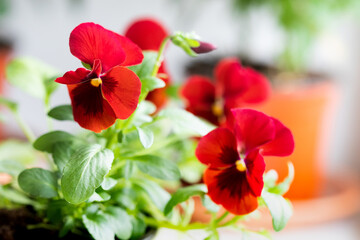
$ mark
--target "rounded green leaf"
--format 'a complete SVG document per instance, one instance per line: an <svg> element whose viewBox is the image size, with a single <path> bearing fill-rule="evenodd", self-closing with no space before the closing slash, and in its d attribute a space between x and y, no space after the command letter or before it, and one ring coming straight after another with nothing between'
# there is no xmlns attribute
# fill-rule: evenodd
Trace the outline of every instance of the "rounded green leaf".
<svg viewBox="0 0 360 240"><path fill-rule="evenodd" d="M88 199L95 191L95 189L99 187L110 170L114 157L114 155L112 151L108 149L102 149L102 145L95 144L95 145L80 147L71 157L65 166L61 182L62 190L65 200L73 204L78 204Z"/></svg>
<svg viewBox="0 0 360 240"><path fill-rule="evenodd" d="M26 169L19 175L18 180L20 187L27 193L34 197L49 198L55 197L58 195L57 190L57 179L56 174L47 170L39 168L33 168L31 169Z"/></svg>
<svg viewBox="0 0 360 240"><path fill-rule="evenodd" d="M176 164L170 160L164 159L157 156L151 155L141 155L143 156L138 156L131 158L136 164L139 169L139 170L156 178L167 180L179 180L180 176L180 172Z"/></svg>
<svg viewBox="0 0 360 240"><path fill-rule="evenodd" d="M150 128L146 127L136 127L136 128L138 132L140 141L144 148L148 148L151 147L154 141L154 134L152 130Z"/></svg>
<svg viewBox="0 0 360 240"><path fill-rule="evenodd" d="M132 225L130 216L122 208L110 206L108 206L104 213L108 220L111 228L112 228L116 235L119 239L129 239L132 233Z"/></svg>
<svg viewBox="0 0 360 240"><path fill-rule="evenodd" d="M48 112L48 116L49 116L57 120L74 120L73 118L73 114L71 105L62 105L55 107Z"/></svg>
<svg viewBox="0 0 360 240"><path fill-rule="evenodd" d="M39 151L52 152L55 144L61 142L71 142L75 140L74 136L66 132L62 131L54 131L45 134L41 136L33 143L33 147Z"/></svg>
<svg viewBox="0 0 360 240"><path fill-rule="evenodd" d="M104 214L101 214L101 211L100 213L88 214L82 216L82 219L84 224L86 228L94 239L97 240L114 240L115 236L114 232L111 228L107 219Z"/></svg>

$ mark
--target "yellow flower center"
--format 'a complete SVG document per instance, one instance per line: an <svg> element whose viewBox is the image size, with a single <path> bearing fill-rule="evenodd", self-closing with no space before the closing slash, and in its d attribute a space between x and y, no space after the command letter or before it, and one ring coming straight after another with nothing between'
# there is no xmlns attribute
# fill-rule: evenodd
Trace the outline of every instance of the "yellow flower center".
<svg viewBox="0 0 360 240"><path fill-rule="evenodd" d="M240 160L237 160L235 164L236 164L236 167L238 171L242 172L246 171L247 167L246 169L246 165L243 159L238 159Z"/></svg>
<svg viewBox="0 0 360 240"><path fill-rule="evenodd" d="M223 116L224 112L223 111L223 102L221 100L217 100L212 106L212 111L215 116L219 117Z"/></svg>
<svg viewBox="0 0 360 240"><path fill-rule="evenodd" d="M91 78L91 82L90 80L91 85L95 87L99 87L100 84L102 84L102 82L101 78L93 78L92 80Z"/></svg>

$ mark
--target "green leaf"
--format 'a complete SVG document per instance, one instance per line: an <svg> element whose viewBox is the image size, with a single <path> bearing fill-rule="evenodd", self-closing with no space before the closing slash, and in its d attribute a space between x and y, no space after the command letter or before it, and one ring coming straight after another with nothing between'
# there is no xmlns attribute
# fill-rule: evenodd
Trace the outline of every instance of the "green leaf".
<svg viewBox="0 0 360 240"><path fill-rule="evenodd" d="M39 168L33 168L31 169L26 169L19 175L18 180L20 187L26 192L32 196L36 197L47 198L57 197L57 179L56 174L47 170Z"/></svg>
<svg viewBox="0 0 360 240"><path fill-rule="evenodd" d="M272 217L272 221L273 227L275 231L279 231L283 229L286 225L292 214L292 207L290 202L282 197L282 196L276 194L263 191L262 196L261 196L269 210Z"/></svg>
<svg viewBox="0 0 360 240"><path fill-rule="evenodd" d="M294 176L295 173L293 164L290 162L288 162L288 176L280 183L273 187L267 190L272 193L274 193L280 195L284 195L289 189L292 182L293 182Z"/></svg>
<svg viewBox="0 0 360 240"><path fill-rule="evenodd" d="M22 193L20 193L20 192L10 188L6 188L6 187L0 185L0 196L9 200L12 202L25 205L35 205L37 204Z"/></svg>
<svg viewBox="0 0 360 240"><path fill-rule="evenodd" d="M133 229L133 227L130 216L122 208L110 206L108 207L107 207L104 213L106 218L107 218L110 226L115 233L116 237L120 239L129 239L131 236Z"/></svg>
<svg viewBox="0 0 360 240"><path fill-rule="evenodd" d="M89 70L93 70L92 69L91 65L84 62L81 62L84 67Z"/></svg>
<svg viewBox="0 0 360 240"><path fill-rule="evenodd" d="M76 140L75 136L63 131L54 131L45 134L41 136L33 143L33 147L39 151L52 152L55 144L61 142L72 142Z"/></svg>
<svg viewBox="0 0 360 240"><path fill-rule="evenodd" d="M55 107L48 112L48 116L49 116L57 120L74 120L73 115L72 109L71 105L62 105Z"/></svg>
<svg viewBox="0 0 360 240"><path fill-rule="evenodd" d="M7 140L0 143L0 161L3 160L13 160L23 164L26 165L30 164L35 162L38 158L35 152L30 143L11 139Z"/></svg>
<svg viewBox="0 0 360 240"><path fill-rule="evenodd" d="M168 202L165 207L164 212L165 215L169 214L174 207L178 204L183 202L187 200L191 197L196 195L200 195L201 196L207 193L207 189L205 185L203 184L197 184L199 185L194 185L187 187L181 188L174 193L171 198Z"/></svg>
<svg viewBox="0 0 360 240"><path fill-rule="evenodd" d="M76 224L76 223L73 217L67 217L65 221L65 223L60 230L59 235L60 238L64 237L71 229L75 228Z"/></svg>
<svg viewBox="0 0 360 240"><path fill-rule="evenodd" d="M9 82L32 96L42 99L46 99L54 90L58 84L53 81L59 74L59 72L53 68L46 64L37 60L29 58L18 58L11 61L8 65L6 71L6 77Z"/></svg>
<svg viewBox="0 0 360 240"><path fill-rule="evenodd" d="M155 89L162 88L166 86L165 82L161 79L156 77L151 76L147 76L147 77L141 79L142 87L141 93L142 92L147 92L151 91Z"/></svg>
<svg viewBox="0 0 360 240"><path fill-rule="evenodd" d="M138 239L144 236L146 228L146 225L143 219L139 217L132 217L131 220L132 226L132 230L131 239Z"/></svg>
<svg viewBox="0 0 360 240"><path fill-rule="evenodd" d="M25 169L24 165L16 161L12 160L0 160L0 173L7 173L15 177L17 177L20 173L21 172Z"/></svg>
<svg viewBox="0 0 360 240"><path fill-rule="evenodd" d="M132 182L136 191L142 191L146 193L157 207L159 209L162 211L169 200L171 195L156 183L150 180L146 179L142 179L138 178L140 179L132 179ZM138 189L135 188L137 187Z"/></svg>
<svg viewBox="0 0 360 240"><path fill-rule="evenodd" d="M143 147L147 149L147 148L151 147L154 141L154 134L151 129L152 128L146 127L136 127L136 128L138 132L140 141L143 146Z"/></svg>
<svg viewBox="0 0 360 240"><path fill-rule="evenodd" d="M203 120L202 120L191 113L186 111L182 109L172 108L168 108L163 110L158 114L158 117L161 117L170 120L174 127L176 132L182 133L186 133L191 134L203 136L205 135L214 129L215 129L215 126Z"/></svg>
<svg viewBox="0 0 360 240"><path fill-rule="evenodd" d="M209 211L215 213L219 211L220 207L220 206L213 202L208 195L204 194L206 195L202 195L201 198L203 206Z"/></svg>
<svg viewBox="0 0 360 240"><path fill-rule="evenodd" d="M113 178L107 177L106 177L102 183L101 185L102 189L106 190L110 190L111 189L117 184L117 180Z"/></svg>
<svg viewBox="0 0 360 240"><path fill-rule="evenodd" d="M136 73L139 78L142 79L146 77L151 76L155 63L156 63L157 53L156 51L143 51L144 58L141 64L140 64L133 66L127 67L131 70Z"/></svg>
<svg viewBox="0 0 360 240"><path fill-rule="evenodd" d="M115 234L110 225L108 220L105 215L100 212L99 213L89 214L83 215L82 218L84 224L86 228L94 239L97 240L114 240L115 236Z"/></svg>
<svg viewBox="0 0 360 240"><path fill-rule="evenodd" d="M136 162L136 164L139 169L139 170L156 178L167 180L179 180L180 178L180 172L176 164L170 160L167 160L157 156L151 155L144 155L140 156L132 157L131 159Z"/></svg>
<svg viewBox="0 0 360 240"><path fill-rule="evenodd" d="M108 193L104 192L99 192L101 193L94 192L87 201L88 202L104 202L110 200L111 196Z"/></svg>
<svg viewBox="0 0 360 240"><path fill-rule="evenodd" d="M0 105L7 107L9 109L14 112L18 109L18 104L15 102L10 100L3 97L0 97Z"/></svg>
<svg viewBox="0 0 360 240"><path fill-rule="evenodd" d="M59 170L62 175L64 168L69 160L70 160L71 155L75 152L75 149L73 149L73 146L71 142L58 142L54 144L52 153L53 159Z"/></svg>
<svg viewBox="0 0 360 240"><path fill-rule="evenodd" d="M96 144L94 145L81 147L73 154L65 166L63 175L61 181L61 185L65 200L73 204L78 204L88 199L95 191L95 189L99 187L110 170L114 157L114 155L112 151L108 149L102 149L101 145Z"/></svg>

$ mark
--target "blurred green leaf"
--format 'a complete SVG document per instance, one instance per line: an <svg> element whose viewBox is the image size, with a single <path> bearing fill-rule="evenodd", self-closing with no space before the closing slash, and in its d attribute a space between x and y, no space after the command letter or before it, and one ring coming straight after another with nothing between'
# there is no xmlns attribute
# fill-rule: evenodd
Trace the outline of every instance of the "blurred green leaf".
<svg viewBox="0 0 360 240"><path fill-rule="evenodd" d="M207 187L203 184L199 184L197 185L193 185L191 186L178 189L172 196L170 200L168 201L164 210L165 215L169 214L172 209L177 205L187 200L191 197L197 195L202 196L207 193Z"/></svg>
<svg viewBox="0 0 360 240"><path fill-rule="evenodd" d="M263 191L261 197L264 201L269 210L273 220L272 221L273 227L275 231L279 231L283 229L286 225L292 214L293 213L292 208L290 201L289 201L285 199L281 196L276 194Z"/></svg>
<svg viewBox="0 0 360 240"><path fill-rule="evenodd" d="M86 228L94 239L97 240L114 240L115 236L115 234L111 227L110 223L109 225L109 220L105 217L107 216L101 212L96 213L83 215L82 218L84 224Z"/></svg>
<svg viewBox="0 0 360 240"><path fill-rule="evenodd" d="M17 111L18 107L18 104L15 102L0 96L0 105L2 105L8 108L12 111L14 112Z"/></svg>
<svg viewBox="0 0 360 240"><path fill-rule="evenodd" d="M154 133L153 133L151 128L147 127L136 127L137 131L138 132L140 141L144 148L150 148L154 141Z"/></svg>
<svg viewBox="0 0 360 240"><path fill-rule="evenodd" d="M71 105L63 105L55 107L48 112L48 116L49 116L57 120L74 120L73 118L73 114Z"/></svg>
<svg viewBox="0 0 360 240"><path fill-rule="evenodd" d="M0 173L6 173L12 175L13 177L17 177L20 173L21 172L25 169L25 166L19 162L18 162L14 160L0 160Z"/></svg>
<svg viewBox="0 0 360 240"><path fill-rule="evenodd" d="M72 142L76 140L75 136L63 131L53 131L40 136L33 144L34 148L40 151L51 152L49 153L53 152L54 145L57 143L62 142Z"/></svg>
<svg viewBox="0 0 360 240"><path fill-rule="evenodd" d="M50 198L58 196L57 189L57 178L56 174L47 170L39 168L32 168L24 170L19 176L18 181L19 185L24 191L32 196L36 197L45 198Z"/></svg>
<svg viewBox="0 0 360 240"><path fill-rule="evenodd" d="M112 206L108 206L110 207L107 207L104 213L109 222L110 226L115 233L116 237L120 239L129 239L132 234L133 228L132 222L130 216L121 208Z"/></svg>
<svg viewBox="0 0 360 240"><path fill-rule="evenodd" d="M170 160L164 159L160 157L151 155L144 155L140 156L132 157L131 160L135 162L139 170L156 178L167 180L179 180L180 176L180 173L178 168L176 164Z"/></svg>
<svg viewBox="0 0 360 240"><path fill-rule="evenodd" d="M143 51L144 58L141 64L140 64L133 66L127 67L131 70L136 73L139 78L141 79L145 79L146 77L150 77L152 73L152 71L156 62L157 54L159 54L155 51Z"/></svg>
<svg viewBox="0 0 360 240"><path fill-rule="evenodd" d="M6 77L9 82L32 96L39 98L44 100L47 99L56 88L58 84L54 82L55 78L59 76L59 72L50 66L40 61L30 58L18 58L11 61L8 65L6 69Z"/></svg>

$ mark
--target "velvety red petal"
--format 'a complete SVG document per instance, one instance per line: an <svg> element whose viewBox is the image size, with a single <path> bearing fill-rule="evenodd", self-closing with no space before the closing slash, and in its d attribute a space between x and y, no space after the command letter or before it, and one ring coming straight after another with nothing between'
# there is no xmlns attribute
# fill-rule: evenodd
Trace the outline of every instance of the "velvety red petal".
<svg viewBox="0 0 360 240"><path fill-rule="evenodd" d="M234 97L241 94L248 88L248 84L247 79L242 79L241 76L242 67L238 59L234 58L225 58L218 63L214 71L216 82L216 87L223 98L227 98Z"/></svg>
<svg viewBox="0 0 360 240"><path fill-rule="evenodd" d="M235 135L238 141L239 145L243 151L248 152L265 144L269 142L274 139L275 135L275 125L273 119L261 112L256 111L251 109L231 109L234 116L234 123Z"/></svg>
<svg viewBox="0 0 360 240"><path fill-rule="evenodd" d="M118 34L118 39L124 51L126 56L124 62L121 63L121 66L130 66L134 65L139 64L142 62L143 58L142 50L134 43L129 39L123 36L119 35Z"/></svg>
<svg viewBox="0 0 360 240"><path fill-rule="evenodd" d="M104 72L113 67L122 64L126 58L126 53L123 48L123 46L119 43L120 35L114 32L108 30L97 24L91 23L82 23L73 30L70 35L70 50L73 55L78 58L82 61L92 66L95 59L101 59L102 67Z"/></svg>
<svg viewBox="0 0 360 240"><path fill-rule="evenodd" d="M259 103L265 100L269 97L271 91L271 87L269 82L267 78L266 78L261 74L250 68L242 68L242 72L243 78L247 78L247 80L248 88L244 92L241 97L241 101L243 102L250 103Z"/></svg>
<svg viewBox="0 0 360 240"><path fill-rule="evenodd" d="M255 210L258 206L258 202L257 197L253 194L247 181L246 173L238 171L235 167L231 167L223 170L216 170L208 168L205 170L203 179L208 188L208 194L211 199L216 203L222 205L225 209L234 214L238 215L242 215L247 214Z"/></svg>
<svg viewBox="0 0 360 240"><path fill-rule="evenodd" d="M128 118L135 110L137 108L139 97L141 90L141 84L140 80L136 74L127 68L118 66L113 68L101 77L102 81L102 91L105 98L109 103L114 111L117 118L124 119Z"/></svg>
<svg viewBox="0 0 360 240"><path fill-rule="evenodd" d="M229 129L225 128L217 128L201 138L196 149L195 153L200 162L206 164L212 168L218 168L227 167L235 164L235 163L239 158L235 136Z"/></svg>
<svg viewBox="0 0 360 240"><path fill-rule="evenodd" d="M255 196L261 196L261 194L264 184L263 180L263 176L265 169L265 162L263 158L260 154L258 149L249 152L246 156L244 161L245 161L246 166L247 170L246 172L247 178L250 188L252 192Z"/></svg>
<svg viewBox="0 0 360 240"><path fill-rule="evenodd" d="M75 85L68 85L69 93L73 110L74 120L82 127L95 132L100 132L100 131L109 127L115 122L116 118L115 114L112 109L108 102L102 97L101 88L99 87L93 87L90 82L86 82Z"/></svg>
<svg viewBox="0 0 360 240"><path fill-rule="evenodd" d="M157 21L153 19L149 18L145 18L137 20L131 24L125 32L125 36L127 37L139 46L143 50L155 50L155 51L159 50L161 44L164 39L169 35L167 30Z"/></svg>
<svg viewBox="0 0 360 240"><path fill-rule="evenodd" d="M279 156L287 156L291 154L294 150L294 139L292 134L290 130L286 127L278 120L274 118L272 118L273 121L275 125L275 138L271 141L262 146L261 145L262 152L261 150L262 155Z"/></svg>
<svg viewBox="0 0 360 240"><path fill-rule="evenodd" d="M215 87L209 78L197 75L195 75L188 78L182 88L180 94L185 98L186 102L186 110L215 124L219 123L218 122L218 117L214 115L213 110L212 112L212 107L215 102Z"/></svg>
<svg viewBox="0 0 360 240"><path fill-rule="evenodd" d="M90 72L90 71L84 68L79 68L75 71L69 71L64 74L63 77L60 77L55 80L55 82L63 84L77 84L87 80L87 77Z"/></svg>

